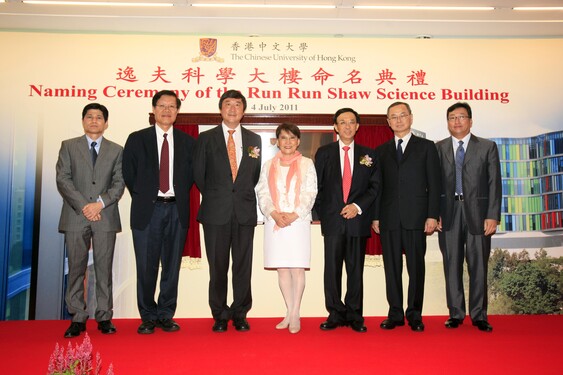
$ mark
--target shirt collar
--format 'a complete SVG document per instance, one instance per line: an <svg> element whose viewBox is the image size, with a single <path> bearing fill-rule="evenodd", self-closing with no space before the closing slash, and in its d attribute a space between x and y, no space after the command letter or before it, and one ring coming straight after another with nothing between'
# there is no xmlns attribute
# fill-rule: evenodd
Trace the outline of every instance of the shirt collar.
<svg viewBox="0 0 563 375"><path fill-rule="evenodd" d="M355 143L353 140L349 145L345 145L341 140L338 141L339 145L339 148L342 150L343 147L346 146L350 147L350 150L353 150L354 149L354 145Z"/></svg>
<svg viewBox="0 0 563 375"><path fill-rule="evenodd" d="M155 128L157 136L162 137L165 133L168 134L168 137L172 137L173 135L173 127L169 127L171 128L167 131L169 132L164 132L164 130L157 125L155 125Z"/></svg>
<svg viewBox="0 0 563 375"><path fill-rule="evenodd" d="M89 148L92 142L96 142L97 143L96 148L99 148L102 142L103 138L103 136L101 136L96 140L91 139L88 135L85 135L88 143Z"/></svg>
<svg viewBox="0 0 563 375"><path fill-rule="evenodd" d="M451 138L452 140L453 147L456 148L459 146L459 141L463 141L464 148L466 149L469 141L471 137L471 133L468 133L464 138L460 139L458 139L452 136Z"/></svg>
<svg viewBox="0 0 563 375"><path fill-rule="evenodd" d="M401 139L403 140L403 144L404 144L408 143L412 135L412 132L410 132L402 138L400 138L396 136L394 136L395 144L396 145L398 144L398 140Z"/></svg>
<svg viewBox="0 0 563 375"><path fill-rule="evenodd" d="M240 124L235 128L234 129L230 128L223 122L222 121L222 126L224 134L228 134L228 130L235 130L235 132L234 134L238 133L241 127Z"/></svg>

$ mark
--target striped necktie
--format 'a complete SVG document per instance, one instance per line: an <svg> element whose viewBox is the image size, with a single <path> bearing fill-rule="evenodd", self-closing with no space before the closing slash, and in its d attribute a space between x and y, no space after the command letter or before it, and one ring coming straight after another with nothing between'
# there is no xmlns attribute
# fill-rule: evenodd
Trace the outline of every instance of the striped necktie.
<svg viewBox="0 0 563 375"><path fill-rule="evenodd" d="M342 178L343 182L343 199L345 203L347 202L351 186L352 176L350 164L349 154L350 146L344 146L343 149L345 152L344 159L343 174Z"/></svg>
<svg viewBox="0 0 563 375"><path fill-rule="evenodd" d="M462 195L463 193L462 182L462 173L464 160L465 152L463 145L464 143L463 141L459 141L458 146L455 157L456 171L456 186L455 190L457 195Z"/></svg>
<svg viewBox="0 0 563 375"><path fill-rule="evenodd" d="M98 155L98 154L95 147L96 147L97 143L95 141L91 143L91 151L92 163L94 167L96 162Z"/></svg>

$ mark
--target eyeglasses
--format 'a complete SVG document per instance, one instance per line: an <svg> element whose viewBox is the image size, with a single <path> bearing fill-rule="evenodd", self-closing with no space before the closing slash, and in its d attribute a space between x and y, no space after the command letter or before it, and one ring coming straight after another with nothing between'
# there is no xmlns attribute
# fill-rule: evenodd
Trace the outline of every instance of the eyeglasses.
<svg viewBox="0 0 563 375"><path fill-rule="evenodd" d="M177 110L177 106L175 105L167 105L159 104L155 107L162 111L166 110L175 111Z"/></svg>
<svg viewBox="0 0 563 375"><path fill-rule="evenodd" d="M412 114L402 113L397 116L398 115L394 115L388 118L390 121L395 122L399 120L399 119L404 120Z"/></svg>
<svg viewBox="0 0 563 375"><path fill-rule="evenodd" d="M456 116L449 116L448 119L449 122L455 122L456 120L463 121L469 118L469 116L465 115L460 115Z"/></svg>

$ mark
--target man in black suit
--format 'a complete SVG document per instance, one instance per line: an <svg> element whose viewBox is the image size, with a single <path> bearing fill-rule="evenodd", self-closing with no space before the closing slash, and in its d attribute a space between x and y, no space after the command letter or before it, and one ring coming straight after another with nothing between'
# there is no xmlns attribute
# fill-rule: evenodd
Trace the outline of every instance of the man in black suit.
<svg viewBox="0 0 563 375"><path fill-rule="evenodd" d="M388 317L379 325L383 329L392 329L398 326L403 326L405 315L412 330L416 332L425 331L422 318L425 272L426 235L432 234L436 228L439 215L440 177L440 166L437 151L433 142L416 136L410 131L414 118L408 103L396 102L389 106L387 113L388 122L395 135L393 139L377 148L376 152L380 159L382 174L382 192L378 200L373 225L374 232L381 234L382 250L386 283L386 291L389 308ZM403 290L402 285L403 253L404 251L409 277L409 282L406 314L403 309Z"/></svg>
<svg viewBox="0 0 563 375"><path fill-rule="evenodd" d="M195 181L202 195L202 200L197 219L203 224L205 244L210 273L209 294L209 303L215 323L212 328L214 332L226 332L230 318L237 331L246 331L250 329L246 316L252 305L251 280L254 230L257 223L256 197L254 188L259 179L261 164L261 138L256 134L242 127L240 123L246 109L246 99L239 91L229 90L222 95L219 102L219 107L223 121L221 125L200 134L196 143L194 158L196 162L194 169ZM233 301L231 305L227 305L228 274L231 255L233 260L232 273Z"/></svg>
<svg viewBox="0 0 563 375"><path fill-rule="evenodd" d="M487 319L487 269L491 246L491 236L495 233L500 219L501 199L502 194L499 155L496 143L471 134L472 120L471 107L466 103L455 103L447 109L448 130L452 135L437 143L438 152L441 163L442 180L440 220L438 227L440 248L442 252L446 284L447 305L449 310L449 318L444 325L448 328L456 328L463 323L466 313L463 279L463 263L466 258L469 277L469 309L472 322L480 331L491 332L492 328Z"/></svg>
<svg viewBox="0 0 563 375"><path fill-rule="evenodd" d="M130 134L124 147L123 162L123 173L126 185L132 197L130 222L132 228L137 270L137 302L142 322L137 331L141 334L151 334L157 326L170 333L181 329L173 319L177 304L179 274L182 254L189 224L189 192L193 182L193 169L192 156L194 145L193 138L181 131L173 128L181 103L174 91L162 90L151 99L156 125ZM162 268L158 301L154 300L157 280L160 264Z"/></svg>
<svg viewBox="0 0 563 375"><path fill-rule="evenodd" d="M319 148L315 157L315 165L317 173L318 189L315 206L320 219L325 251L324 288L326 309L329 313L328 319L319 326L323 330L331 330L340 326L349 325L357 332L366 332L363 315L363 273L367 238L371 235L370 226L374 212L374 203L379 192L381 175L379 163L374 150L355 143L354 138L360 123L360 117L352 108L342 108L335 113L333 120L335 132L340 136L338 141ZM345 262L347 277L347 289L345 299L342 303L342 269Z"/></svg>

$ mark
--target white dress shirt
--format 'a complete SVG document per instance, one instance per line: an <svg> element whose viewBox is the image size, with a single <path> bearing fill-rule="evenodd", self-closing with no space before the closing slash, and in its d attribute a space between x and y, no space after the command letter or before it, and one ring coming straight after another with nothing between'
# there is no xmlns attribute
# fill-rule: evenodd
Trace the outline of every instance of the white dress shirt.
<svg viewBox="0 0 563 375"><path fill-rule="evenodd" d="M412 135L412 132L410 132L402 138L400 138L396 136L394 137L395 143L395 149L399 148L398 147L398 140L401 139L403 140L401 147L402 147L403 153L405 152L407 145Z"/></svg>

